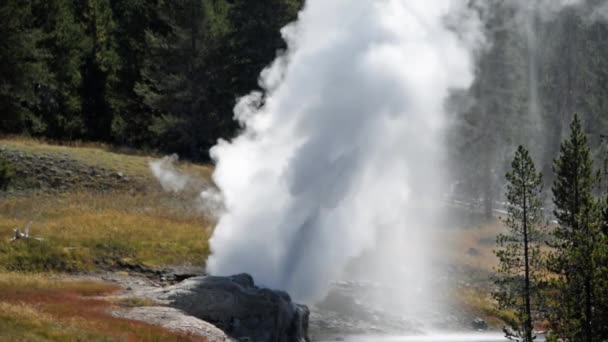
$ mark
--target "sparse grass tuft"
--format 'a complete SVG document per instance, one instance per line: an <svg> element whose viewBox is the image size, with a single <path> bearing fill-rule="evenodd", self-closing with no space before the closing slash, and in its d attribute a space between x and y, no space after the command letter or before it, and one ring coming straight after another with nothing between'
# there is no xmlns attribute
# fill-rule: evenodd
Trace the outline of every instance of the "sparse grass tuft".
<svg viewBox="0 0 608 342"><path fill-rule="evenodd" d="M127 307L144 307L157 306L161 306L161 305L153 300L146 298L128 297L130 298L122 298L116 301L115 300L115 304L120 306Z"/></svg>
<svg viewBox="0 0 608 342"><path fill-rule="evenodd" d="M0 301L8 300L21 297L28 298L28 294L43 291L47 293L60 290L63 291L74 292L82 296L98 296L107 294L118 291L120 288L116 286L92 281L70 281L64 280L60 277L44 273L0 273Z"/></svg>
<svg viewBox="0 0 608 342"><path fill-rule="evenodd" d="M11 163L7 160L1 156L0 157L0 191L4 191L6 190L13 179L15 175L15 172L13 167Z"/></svg>
<svg viewBox="0 0 608 342"><path fill-rule="evenodd" d="M499 233L503 232L505 228L503 223L497 219L488 223L481 225L464 229L445 229L438 232L437 237L441 241L438 241L444 248L437 253L437 257L443 260L450 260L453 264L471 269L475 269L484 272L492 272L494 268L498 265L498 260L493 252L496 248L496 238Z"/></svg>
<svg viewBox="0 0 608 342"><path fill-rule="evenodd" d="M506 325L511 326L516 326L517 319L515 313L507 310L500 310L498 309L494 300L488 292L479 288L462 288L455 290L452 296L456 302L455 304L470 316L479 317L484 318L490 327L497 328L501 328Z"/></svg>

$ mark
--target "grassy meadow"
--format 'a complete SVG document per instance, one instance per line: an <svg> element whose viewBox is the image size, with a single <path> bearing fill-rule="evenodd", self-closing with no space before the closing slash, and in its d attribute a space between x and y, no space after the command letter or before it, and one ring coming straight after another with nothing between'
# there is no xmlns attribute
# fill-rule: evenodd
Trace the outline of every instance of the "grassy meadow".
<svg viewBox="0 0 608 342"><path fill-rule="evenodd" d="M0 140L0 147L32 155L41 155L51 158L54 154L64 159L77 160L91 166L119 171L140 182L144 180L147 186L142 190L125 189L101 191L79 188L76 183L70 191L50 193L42 191L12 194L0 197L0 270L34 272L71 272L90 271L100 268L113 269L122 264L132 264L156 268L173 265L192 265L203 266L209 250L208 243L212 222L202 213L196 210L194 202L196 194L168 194L163 192L149 170L149 162L159 157L117 153L105 146L57 146L21 138ZM211 171L209 167L180 162L180 169L196 177L208 179ZM15 227L25 227L30 221L31 225L30 235L42 240L31 239L10 242Z"/></svg>
<svg viewBox="0 0 608 342"><path fill-rule="evenodd" d="M72 275L91 272L121 272L135 266L151 270L180 265L203 266L209 251L208 240L214 223L195 207L196 193L173 194L164 192L149 170L149 162L161 157L128 150L117 151L108 146L96 144L61 146L25 138L2 138L0 142L0 151L53 161L58 169L73 162L93 170L103 170L107 173L119 172L127 176L130 183L125 186L100 190L82 187L76 177L68 190L59 191L40 189L32 191L9 191L0 195L0 341L201 341L201 338L172 332L140 322L113 317L110 312L113 307L130 307L155 305L148 300L136 298L111 299L113 294L124 290L114 284L98 282L75 280ZM180 162L178 168L193 177L208 181L212 170L209 166ZM25 228L31 221L30 238L11 242L14 227ZM31 165L14 165L23 168Z"/></svg>

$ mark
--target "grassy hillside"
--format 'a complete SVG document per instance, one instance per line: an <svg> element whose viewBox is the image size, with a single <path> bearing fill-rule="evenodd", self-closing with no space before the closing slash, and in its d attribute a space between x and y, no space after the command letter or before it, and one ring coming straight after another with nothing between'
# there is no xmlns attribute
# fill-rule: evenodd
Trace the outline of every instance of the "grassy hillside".
<svg viewBox="0 0 608 342"><path fill-rule="evenodd" d="M105 146L56 146L32 140L18 139L1 139L0 144L0 156L9 160L16 174L5 193L0 194L0 271L89 271L99 267L114 269L127 265L140 265L148 267L162 267L172 265L203 265L207 254L211 222L194 207L195 193L178 195L165 193L150 173L148 163L158 157L118 153ZM179 168L202 180L208 180L211 170L208 166L180 163ZM10 243L14 227L25 227L31 221L31 235L44 240L22 240Z"/></svg>
<svg viewBox="0 0 608 342"><path fill-rule="evenodd" d="M201 338L175 333L144 323L113 317L109 310L120 305L139 306L147 304L133 297L121 304L107 299L107 295L122 290L114 284L86 281L75 281L63 274L93 271L128 271L155 270L174 265L203 266L209 252L208 241L213 223L195 207L198 188L183 194L165 193L149 171L149 162L159 158L129 151L116 151L104 145L58 146L23 138L0 138L0 158L8 161L14 174L6 191L0 191L0 341L201 341ZM204 184L209 182L211 167L181 162L178 168ZM11 242L14 227L23 228L31 222L30 236L40 239L23 239Z"/></svg>

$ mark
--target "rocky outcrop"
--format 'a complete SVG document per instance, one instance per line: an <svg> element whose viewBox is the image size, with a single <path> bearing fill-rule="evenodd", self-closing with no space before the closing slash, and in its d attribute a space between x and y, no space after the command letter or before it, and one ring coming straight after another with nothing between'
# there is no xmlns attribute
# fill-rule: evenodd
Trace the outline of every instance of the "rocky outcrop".
<svg viewBox="0 0 608 342"><path fill-rule="evenodd" d="M232 337L243 341L262 342L308 342L308 327L309 311L307 307L293 302L287 293L256 287L251 276L246 274L229 277L202 276L188 279L180 283L165 289L159 299L167 300L170 305L198 318L211 323Z"/></svg>
<svg viewBox="0 0 608 342"><path fill-rule="evenodd" d="M178 309L167 307L146 307L148 306L129 309L116 310L112 314L116 317L140 321L159 326L169 330L188 334L192 336L200 337L204 337L207 342L223 342L231 340L218 328L202 320L185 314Z"/></svg>

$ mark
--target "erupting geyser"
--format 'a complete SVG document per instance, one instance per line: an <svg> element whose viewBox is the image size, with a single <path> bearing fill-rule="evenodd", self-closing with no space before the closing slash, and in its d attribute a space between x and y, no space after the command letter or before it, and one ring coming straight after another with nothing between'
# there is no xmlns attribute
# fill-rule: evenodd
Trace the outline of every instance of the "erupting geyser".
<svg viewBox="0 0 608 342"><path fill-rule="evenodd" d="M223 194L225 210L218 223L211 241L212 254L207 264L211 274L224 275L247 272L265 286L286 290L297 300L310 302L325 296L330 282L340 279L348 264L368 250L382 250L387 265L395 262L411 272L423 272L425 255L431 248L425 240L430 231L415 208L434 201L441 183L442 135L446 115L444 105L452 89L468 88L473 79L471 48L479 31L476 16L468 12L466 0L407 1L403 0L354 1L350 0L308 0L296 23L282 30L289 49L263 72L260 81L266 95L254 93L240 100L234 114L243 127L243 133L230 142L222 141L211 151L217 166L213 178Z"/></svg>

